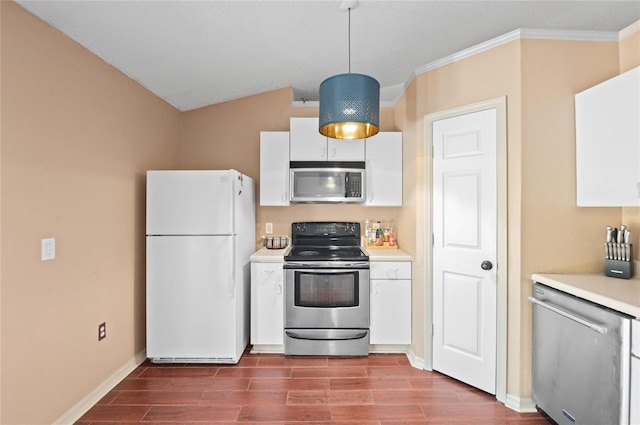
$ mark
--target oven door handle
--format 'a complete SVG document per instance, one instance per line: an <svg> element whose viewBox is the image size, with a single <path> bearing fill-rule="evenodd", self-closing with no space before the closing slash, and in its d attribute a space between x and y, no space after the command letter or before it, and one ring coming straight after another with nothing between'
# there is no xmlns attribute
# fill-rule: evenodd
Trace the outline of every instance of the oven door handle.
<svg viewBox="0 0 640 425"><path fill-rule="evenodd" d="M341 330L340 333L333 333L330 335L321 335L314 331L306 332L303 330L298 330L294 331L290 330L285 330L285 334L289 337L294 339L309 340L351 340L362 339L368 335L368 330Z"/></svg>
<svg viewBox="0 0 640 425"><path fill-rule="evenodd" d="M342 273L346 269L369 269L370 266L369 262L339 262L339 263L328 261L330 262L324 262L320 261L316 262L284 262L283 269L294 269L298 271L312 271L323 270L328 273Z"/></svg>

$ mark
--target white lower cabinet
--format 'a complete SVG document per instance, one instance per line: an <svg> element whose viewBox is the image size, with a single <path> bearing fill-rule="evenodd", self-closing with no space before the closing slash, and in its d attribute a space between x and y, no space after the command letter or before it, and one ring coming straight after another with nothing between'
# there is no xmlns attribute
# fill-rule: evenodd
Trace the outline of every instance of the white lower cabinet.
<svg viewBox="0 0 640 425"><path fill-rule="evenodd" d="M411 344L411 262L407 261L399 262L370 262L370 344L391 345L402 345Z"/></svg>
<svg viewBox="0 0 640 425"><path fill-rule="evenodd" d="M632 323L632 346L631 369L630 409L630 425L640 425L640 320L634 320Z"/></svg>
<svg viewBox="0 0 640 425"><path fill-rule="evenodd" d="M252 345L283 345L283 301L284 279L283 263L265 263L251 262L251 335L250 340Z"/></svg>

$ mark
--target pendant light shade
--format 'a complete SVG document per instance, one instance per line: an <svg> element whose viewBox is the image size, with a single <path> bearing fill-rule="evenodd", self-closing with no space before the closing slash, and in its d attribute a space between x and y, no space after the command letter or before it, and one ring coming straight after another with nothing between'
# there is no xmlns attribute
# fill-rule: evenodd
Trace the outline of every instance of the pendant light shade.
<svg viewBox="0 0 640 425"><path fill-rule="evenodd" d="M370 137L378 133L379 129L379 121L380 85L377 80L367 75L351 73L351 21L350 17L351 9L357 5L357 0L344 0L341 9L348 9L349 25L349 41L348 45L349 59L349 73L336 75L328 78L321 83L319 91L319 132L324 136L337 139L360 139Z"/></svg>
<svg viewBox="0 0 640 425"><path fill-rule="evenodd" d="M325 136L338 139L357 139L371 137L379 132L379 106L380 86L377 80L367 75L350 73L331 76L321 83L319 93L319 132Z"/></svg>

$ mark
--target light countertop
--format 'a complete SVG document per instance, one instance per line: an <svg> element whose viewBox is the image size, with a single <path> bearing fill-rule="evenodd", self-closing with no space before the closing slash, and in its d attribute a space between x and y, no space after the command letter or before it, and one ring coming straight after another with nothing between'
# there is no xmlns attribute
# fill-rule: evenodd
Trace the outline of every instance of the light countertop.
<svg viewBox="0 0 640 425"><path fill-rule="evenodd" d="M288 248L280 249L268 249L263 247L250 256L250 261L255 262L260 262L264 263L273 262L283 262L285 253Z"/></svg>
<svg viewBox="0 0 640 425"><path fill-rule="evenodd" d="M596 303L635 317L636 319L640 319L640 279L637 275L631 279L622 279L607 277L603 274L532 274L532 280Z"/></svg>
<svg viewBox="0 0 640 425"><path fill-rule="evenodd" d="M411 261L410 255L399 249L372 249L370 250L366 250L370 258L370 261ZM283 262L287 248L283 249L272 249L262 248L251 255L250 260L253 262Z"/></svg>
<svg viewBox="0 0 640 425"><path fill-rule="evenodd" d="M383 249L367 248L363 248L365 252L369 255L371 261L380 261L378 262L387 261L411 261L411 256L405 252L399 249Z"/></svg>

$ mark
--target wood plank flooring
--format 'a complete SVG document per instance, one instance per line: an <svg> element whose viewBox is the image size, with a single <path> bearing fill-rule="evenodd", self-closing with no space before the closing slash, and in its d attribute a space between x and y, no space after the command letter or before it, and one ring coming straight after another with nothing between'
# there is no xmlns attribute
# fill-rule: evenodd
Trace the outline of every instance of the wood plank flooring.
<svg viewBox="0 0 640 425"><path fill-rule="evenodd" d="M286 357L282 355L251 354L246 352L237 365L191 364L155 365L148 361L143 363L76 422L77 425L184 425L188 424L211 425L253 424L268 425L460 425L464 424L491 425L549 425L548 421L537 413L520 414L502 405L492 396L435 372L423 371L413 368L404 354L375 354L361 358L307 357Z"/></svg>

